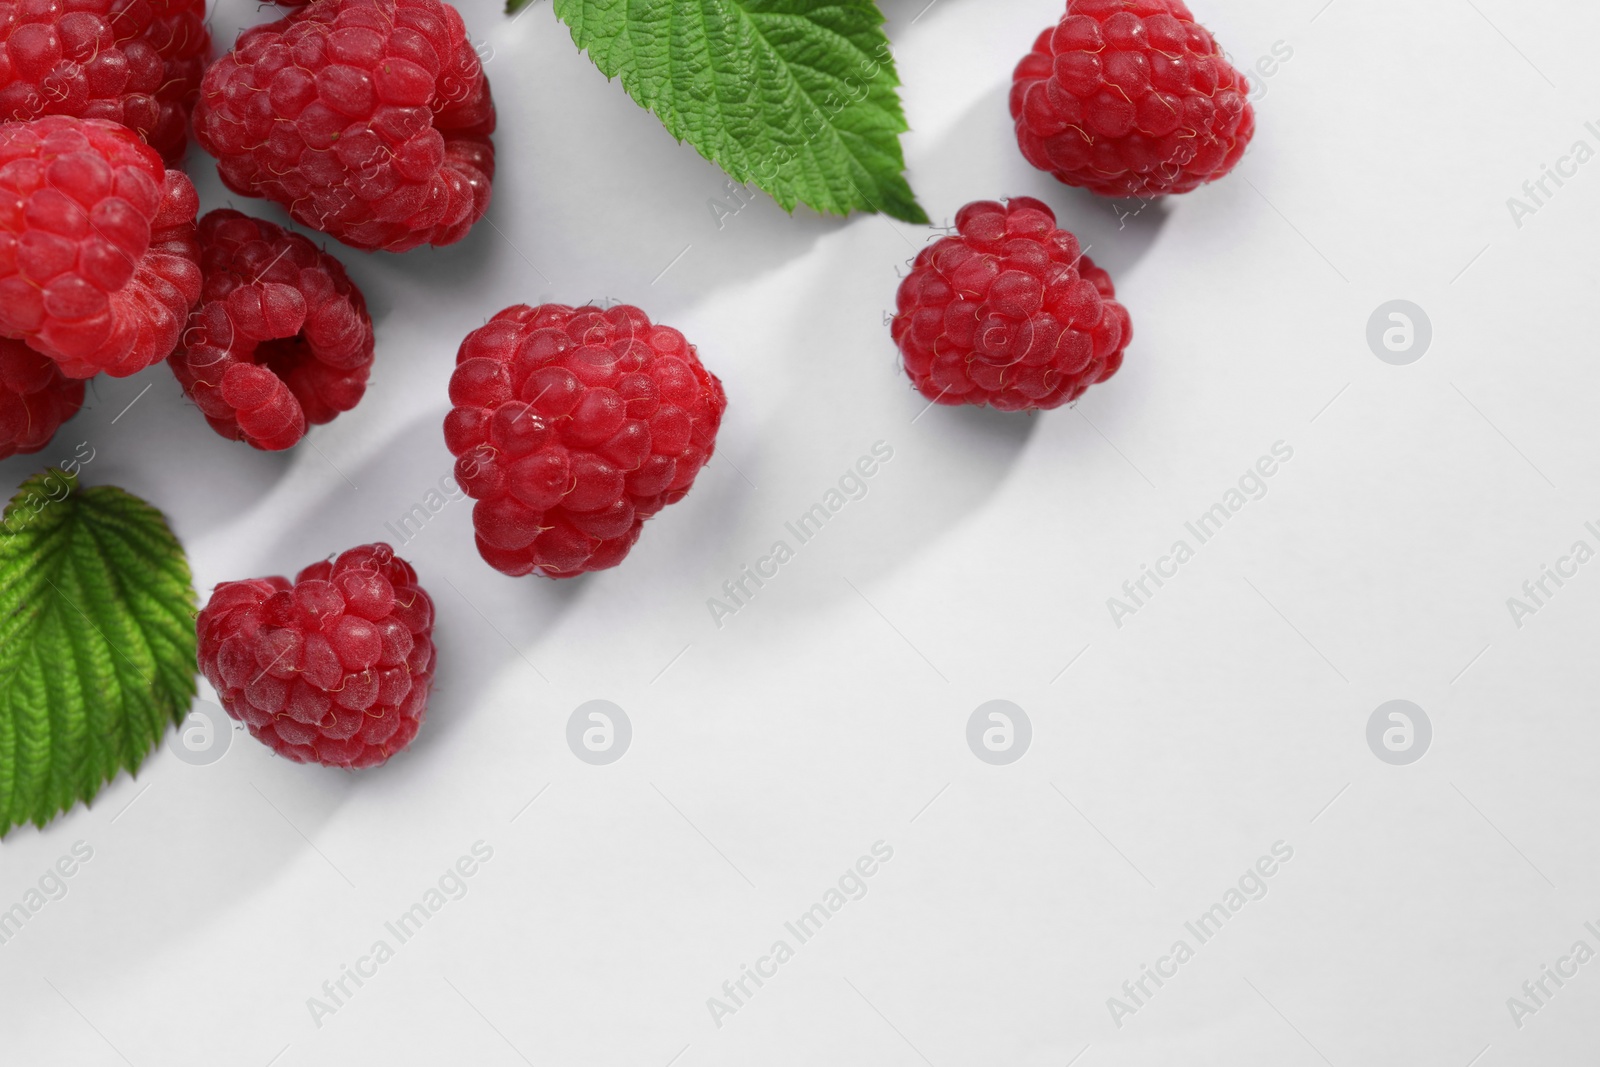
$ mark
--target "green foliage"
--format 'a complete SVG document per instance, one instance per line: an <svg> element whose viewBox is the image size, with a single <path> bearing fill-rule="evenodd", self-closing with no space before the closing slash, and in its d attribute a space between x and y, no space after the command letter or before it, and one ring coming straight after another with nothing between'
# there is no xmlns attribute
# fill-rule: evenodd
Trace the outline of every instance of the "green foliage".
<svg viewBox="0 0 1600 1067"><path fill-rule="evenodd" d="M195 693L196 645L194 622L196 599L185 554L159 511L115 486L79 489L75 475L51 468L27 480L6 509L0 529L0 836L27 820L41 826L80 800L88 802L121 770L135 771L168 727L185 716Z"/></svg>
<svg viewBox="0 0 1600 1067"><path fill-rule="evenodd" d="M555 0L554 11L608 79L616 76L633 99L656 114L674 137L689 143L741 184L755 184L791 212L798 202L835 215L865 208L918 224L929 221L902 174L905 165L898 135L908 129L897 93L899 80L878 7L866 0Z"/></svg>

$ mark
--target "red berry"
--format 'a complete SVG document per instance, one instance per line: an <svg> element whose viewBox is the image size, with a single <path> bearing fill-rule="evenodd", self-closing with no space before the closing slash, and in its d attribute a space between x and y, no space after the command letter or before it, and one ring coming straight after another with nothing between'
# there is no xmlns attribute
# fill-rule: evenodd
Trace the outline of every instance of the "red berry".
<svg viewBox="0 0 1600 1067"><path fill-rule="evenodd" d="M83 381L65 378L52 360L17 340L0 339L0 460L19 454L37 453L47 445L61 425L77 413L84 399Z"/></svg>
<svg viewBox="0 0 1600 1067"><path fill-rule="evenodd" d="M1022 152L1029 162L1068 184L1113 197L1148 197L1187 192L1227 174L1242 156L1254 132L1255 121L1245 77L1231 65L1211 34L1196 22L1182 0L1074 0L1058 25L1043 32L1015 70L1010 106Z"/></svg>
<svg viewBox="0 0 1600 1067"><path fill-rule="evenodd" d="M1127 312L1116 300L1111 278L1082 253L1073 234L1057 228L1054 214L1043 202L1015 197L1005 204L985 200L964 206L956 217L958 234L941 238L921 251L899 288L892 332L914 386L929 400L948 405L966 403L1006 410L1051 409L1076 399L1091 385L1110 378L1120 366L1133 329Z"/></svg>
<svg viewBox="0 0 1600 1067"><path fill-rule="evenodd" d="M300 235L229 209L209 212L198 226L203 290L180 345L168 361L184 390L220 435L265 450L286 449L300 440L309 424L323 424L352 407L362 398L373 360L375 335L363 298L338 261Z"/></svg>
<svg viewBox="0 0 1600 1067"><path fill-rule="evenodd" d="M411 742L424 719L435 663L432 601L416 583L416 573L384 543L359 547L304 568L292 583L281 577L220 583L197 621L199 666L229 713L280 755L296 761L352 768L379 765Z"/></svg>
<svg viewBox="0 0 1600 1067"><path fill-rule="evenodd" d="M198 202L191 182L180 172L166 170L157 154L126 128L103 120L50 116L29 122L0 124L0 336L19 338L57 362L66 377L86 378L102 372L117 377L128 376L166 357L176 346L182 325L201 288L194 220Z"/></svg>
<svg viewBox="0 0 1600 1067"><path fill-rule="evenodd" d="M702 367L695 350L676 329L652 324L640 309L625 305L609 308L550 305L509 307L463 340L449 388L453 407L445 422L445 442L457 459L456 478L475 503L474 522L480 555L496 569L515 576L535 573L558 579L618 565L636 541L645 520L684 497L712 453L726 401L720 381Z"/></svg>
<svg viewBox="0 0 1600 1067"><path fill-rule="evenodd" d="M114 121L138 133L173 166L183 158L187 143L189 117L198 89L210 42L205 22L204 0L74 0L66 4L34 1L8 3L0 20L0 121L26 121L49 114Z"/></svg>
<svg viewBox="0 0 1600 1067"><path fill-rule="evenodd" d="M493 174L495 113L487 79L457 10L441 0L319 0L276 21L244 31L232 51L207 69L195 115L196 139L217 160L220 177L235 192L276 201L297 221L362 250L404 251L422 244L445 245L460 240L488 208Z"/></svg>

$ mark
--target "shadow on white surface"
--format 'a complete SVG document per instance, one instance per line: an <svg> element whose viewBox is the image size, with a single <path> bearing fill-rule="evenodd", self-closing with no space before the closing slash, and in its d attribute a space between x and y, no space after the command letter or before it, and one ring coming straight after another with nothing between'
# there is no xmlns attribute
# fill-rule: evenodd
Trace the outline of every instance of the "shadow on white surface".
<svg viewBox="0 0 1600 1067"><path fill-rule="evenodd" d="M182 539L195 538L234 521L275 489L293 465L292 452L268 453L223 439L210 428L200 411L186 399L168 367L162 362L124 380L98 376L88 381L82 410L62 427L42 452L0 461L0 486L7 500L22 481L38 471L78 457L84 486L115 485L142 497L165 513Z"/></svg>

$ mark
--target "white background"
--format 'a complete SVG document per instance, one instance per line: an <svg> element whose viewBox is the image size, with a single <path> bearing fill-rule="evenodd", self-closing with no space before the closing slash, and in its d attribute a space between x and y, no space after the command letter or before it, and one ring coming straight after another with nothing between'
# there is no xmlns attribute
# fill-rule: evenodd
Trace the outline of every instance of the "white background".
<svg viewBox="0 0 1600 1067"><path fill-rule="evenodd" d="M0 908L9 907L80 839L94 856L0 953L0 1030L7 1064L501 1064L1038 1065L1561 1065L1591 1062L1600 1014L1600 962L1590 963L1519 1029L1505 1001L1600 921L1594 643L1600 563L1589 564L1519 629L1505 603L1600 519L1594 234L1600 219L1600 163L1591 163L1518 228L1505 202L1600 120L1593 6L1504 0L1201 0L1195 8L1242 67L1284 42L1294 54L1264 85L1253 151L1227 180L1119 223L1114 207L1031 170L1016 151L1005 103L1013 64L1062 10L1058 0L889 0L885 6L905 88L909 179L938 223L974 198L1041 196L1112 273L1137 330L1123 371L1073 408L1031 417L925 407L901 375L883 320L902 269L930 231L875 218L789 217L763 197L717 228L724 178L596 72L542 2L512 25L489 0L462 5L487 62L500 114L495 205L460 246L391 257L339 249L377 320L378 361L364 402L287 454L258 454L213 435L164 368L92 385L89 406L42 456L5 462L4 489L89 440L85 483L121 485L161 506L188 547L202 599L217 581L286 572L384 532L451 469L440 431L455 348L465 333L516 301L622 299L685 331L731 397L716 456L687 500L651 522L623 567L564 584L498 576L473 552L468 503L451 503L403 548L437 601L438 684L419 740L384 768L355 775L281 761L241 731L220 763L192 768L165 750L44 830L15 830L0 847ZM705 604L880 439L895 458L721 630ZM1105 603L1279 440L1295 456L1136 616L1115 627ZM1295 850L1269 886L1119 1029L1106 1004L1279 839ZM737 1013L715 1026L706 1004L879 839L895 858ZM494 858L320 1028L306 1005L479 839ZM1020 763L989 767L966 748L967 716L994 697L1026 708L1035 737ZM563 738L573 708L600 697L627 709L633 748L610 767L580 763ZM1436 736L1421 762L1393 768L1366 747L1368 715L1395 697L1425 708ZM1380 363L1364 337L1374 308L1414 300L1432 318L1433 347L1410 367ZM213 23L219 42L267 14L229 0ZM231 200L197 148L189 161L208 208Z"/></svg>

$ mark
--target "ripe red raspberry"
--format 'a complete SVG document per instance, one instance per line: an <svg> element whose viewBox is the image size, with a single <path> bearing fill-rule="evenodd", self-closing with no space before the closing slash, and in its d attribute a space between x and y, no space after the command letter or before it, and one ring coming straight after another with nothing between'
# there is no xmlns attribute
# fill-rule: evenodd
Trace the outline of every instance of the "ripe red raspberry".
<svg viewBox="0 0 1600 1067"><path fill-rule="evenodd" d="M1066 183L1114 197L1148 197L1187 192L1227 174L1241 158L1256 127L1245 77L1230 64L1208 31L1196 23L1182 0L1072 0L1060 24L1043 32L1015 70L1010 106L1022 152L1029 162Z"/></svg>
<svg viewBox="0 0 1600 1067"><path fill-rule="evenodd" d="M303 569L292 583L281 577L219 583L197 621L199 667L232 717L245 723L254 736L290 760L351 768L377 766L410 743L423 721L434 669L433 608L429 596L417 584L415 571L385 543L363 545Z"/></svg>
<svg viewBox="0 0 1600 1067"><path fill-rule="evenodd" d="M184 390L220 435L267 451L289 448L303 437L309 424L321 424L354 407L364 393L374 354L374 332L362 294L349 280L341 264L300 235L229 209L208 212L199 225L203 285L200 305L193 312L179 347L168 361Z"/></svg>
<svg viewBox="0 0 1600 1067"><path fill-rule="evenodd" d="M205 25L204 0L74 0L65 4L51 0L19 0L5 5L5 15L0 16L0 121L27 121L48 114L101 119L120 123L142 135L170 165L177 165L186 150L189 118L211 40Z"/></svg>
<svg viewBox="0 0 1600 1067"><path fill-rule="evenodd" d="M295 220L363 250L403 251L422 244L445 245L460 240L488 208L493 174L495 113L487 80L457 10L441 0L319 0L277 21L245 30L231 52L206 70L195 120L197 140L217 160L222 179L234 191L283 204Z"/></svg>
<svg viewBox="0 0 1600 1067"><path fill-rule="evenodd" d="M986 200L966 205L956 216L957 235L943 237L922 250L899 288L892 332L914 385L925 397L938 403L986 405L1005 411L1054 408L1078 398L1090 385L1110 378L1120 366L1133 329L1127 312L1116 300L1111 278L1080 252L1078 239L1058 227L1049 207L1031 198L1012 198L1006 205Z"/></svg>
<svg viewBox="0 0 1600 1067"><path fill-rule="evenodd" d="M199 201L187 176L164 168L158 154L125 127L102 120L49 116L29 122L0 124L0 336L19 338L57 362L65 376L84 379L102 372L118 377L130 375L170 355L201 286L194 222Z"/></svg>
<svg viewBox="0 0 1600 1067"><path fill-rule="evenodd" d="M0 338L0 460L19 454L36 453L46 446L60 426L78 412L84 399L83 381L65 378L51 359L33 350L21 341Z"/></svg>
<svg viewBox="0 0 1600 1067"><path fill-rule="evenodd" d="M453 407L444 424L446 444L457 459L456 480L476 502L473 516L479 552L492 567L514 576L533 573L558 579L618 565L637 540L644 521L684 496L711 455L727 399L719 380L703 368L692 345L674 328L653 325L639 308L624 305L608 308L549 305L508 307L463 340L449 388Z"/></svg>

